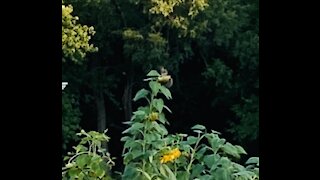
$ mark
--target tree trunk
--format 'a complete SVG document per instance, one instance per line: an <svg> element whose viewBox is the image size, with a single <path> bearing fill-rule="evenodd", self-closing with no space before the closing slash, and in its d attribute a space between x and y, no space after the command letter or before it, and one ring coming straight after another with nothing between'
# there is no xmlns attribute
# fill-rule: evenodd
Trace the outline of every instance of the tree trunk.
<svg viewBox="0 0 320 180"><path fill-rule="evenodd" d="M105 105L103 91L102 93L101 91L96 93L96 97L95 100L96 98L97 114L97 128L99 132L103 132L106 128L106 118Z"/></svg>
<svg viewBox="0 0 320 180"><path fill-rule="evenodd" d="M127 73L126 85L125 85L123 97L123 102L125 117L125 121L130 121L132 113L132 93L133 75L133 69L130 65L130 67Z"/></svg>
<svg viewBox="0 0 320 180"><path fill-rule="evenodd" d="M93 59L90 64L90 68L92 72L92 78L94 78L90 81L94 84L92 84L94 99L96 104L97 122L96 120L97 126L97 131L101 133L107 128L106 117L106 111L104 95L103 89L101 83L105 83L102 80L104 75L103 71L100 70L102 69L99 69L101 63L99 58L95 59ZM107 149L107 142L103 143L102 142L102 147Z"/></svg>
<svg viewBox="0 0 320 180"><path fill-rule="evenodd" d="M95 98L97 110L97 128L98 132L102 132L107 128L106 123L106 111L105 106L104 95L102 91L99 91L95 93ZM107 149L107 142L103 143L102 142L102 147Z"/></svg>

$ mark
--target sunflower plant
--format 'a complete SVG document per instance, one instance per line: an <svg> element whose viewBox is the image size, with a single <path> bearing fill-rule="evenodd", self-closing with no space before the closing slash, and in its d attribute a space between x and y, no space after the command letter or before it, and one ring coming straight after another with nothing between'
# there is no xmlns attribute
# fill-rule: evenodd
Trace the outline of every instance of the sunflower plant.
<svg viewBox="0 0 320 180"><path fill-rule="evenodd" d="M245 150L241 146L232 144L226 141L226 139L219 137L220 133L216 131L212 130L208 132L205 126L197 124L191 128L197 136L182 134L180 134L181 138L177 143L181 151L183 156L175 161L173 165L172 161L170 168L173 169L176 179L186 180L190 179L207 180L255 180L259 179L259 157L252 157L247 160L244 166L238 163L237 162L243 154L247 154Z"/></svg>
<svg viewBox="0 0 320 180"><path fill-rule="evenodd" d="M122 177L124 179L162 179L166 177L165 173L170 173L173 175L169 167L163 162L172 161L180 156L180 151L174 149L179 148L171 143L172 137L168 136L168 131L164 125L169 123L166 118L164 112L165 111L172 112L164 103L164 101L161 96L169 100L172 99L171 93L165 84L164 76L160 75L157 71L153 70L147 74L148 78L144 80L148 82L149 90L145 89L144 88L137 92L133 100L133 101L137 101L141 99L145 99L148 102L146 106L139 107L134 113L130 121L124 123L131 126L122 133L126 134L121 140L125 142L124 144L123 155L125 167ZM163 174L161 170L165 171Z"/></svg>
<svg viewBox="0 0 320 180"><path fill-rule="evenodd" d="M120 140L124 142L123 156L125 168L121 179L140 180L162 180L166 179L175 180L187 180L191 179L206 180L227 180L231 179L248 180L259 179L259 157L250 157L244 166L235 162L246 152L240 145L234 145L219 137L220 133L212 130L208 131L205 126L197 124L191 128L196 135L178 134L169 134L165 126L170 124L165 116L165 111L172 113L170 109L164 103L163 97L169 100L172 99L171 91L165 86L172 76L160 74L156 70L151 70L147 75L148 89L143 88L137 92L133 100L136 101L143 99L147 102L147 106L141 106L134 112L130 121L123 123L129 125L129 128L124 131L125 136Z"/></svg>
<svg viewBox="0 0 320 180"><path fill-rule="evenodd" d="M82 137L81 141L77 146L73 147L75 151L73 152L69 152L68 156L64 157L65 165L62 169L62 180L76 179L83 180L111 180L110 172L111 168L114 164L113 159L107 151L101 147L101 144L106 141L108 142L110 138L105 134L106 132L101 133L94 131L86 132L82 129L81 132L76 134L81 137Z"/></svg>

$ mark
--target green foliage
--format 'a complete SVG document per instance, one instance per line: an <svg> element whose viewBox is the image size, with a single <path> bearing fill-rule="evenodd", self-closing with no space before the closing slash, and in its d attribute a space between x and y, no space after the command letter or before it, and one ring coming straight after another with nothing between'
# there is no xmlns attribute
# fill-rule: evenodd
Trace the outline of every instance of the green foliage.
<svg viewBox="0 0 320 180"><path fill-rule="evenodd" d="M134 41L143 40L144 38L139 32L134 30L128 29L126 30L124 30L123 33L123 38L126 40L130 40Z"/></svg>
<svg viewBox="0 0 320 180"><path fill-rule="evenodd" d="M168 100L172 98L170 93L170 97L163 92L171 92L157 81L161 75L152 69L148 74L149 87L151 91L144 89L138 91L134 99L135 101L142 98L147 99L148 105L139 107L133 114L131 121L126 122L130 127L123 132L125 136L120 140L125 142L123 154L125 168L122 175L122 179L142 180L147 179L173 179L181 180L190 179L203 179L222 180L233 179L238 180L242 179L246 180L259 179L259 157L254 157L247 160L246 167L233 161L240 159L241 155L248 153L239 145L234 145L219 137L220 133L212 130L208 133L205 126L197 124L191 128L197 135L195 136L183 134L177 134L175 135L169 134L164 125L167 121L164 117L162 110L165 105L163 100L156 95L163 94ZM159 114L162 114L164 120L160 122ZM164 87L166 91L159 90Z"/></svg>
<svg viewBox="0 0 320 180"><path fill-rule="evenodd" d="M195 37L198 28L196 24L193 23L196 21L193 21L198 14L206 9L209 5L207 0L171 0L167 1L159 0L152 0L150 5L150 2L144 3L146 9L148 9L149 13L153 15L159 15L155 19L158 21L152 26L152 30L153 29L161 28L161 26L169 25L169 27L177 29L179 33L178 37Z"/></svg>
<svg viewBox="0 0 320 180"><path fill-rule="evenodd" d="M167 49L166 50L167 44L167 42L160 32L156 33L148 33L144 35L139 31L137 30L127 29L123 31L123 40L125 41L124 46L124 54L127 58L132 60L132 62L138 65L145 66L148 64L155 65L159 65L168 58ZM149 63L144 63L147 61ZM147 69L147 67L144 68Z"/></svg>
<svg viewBox="0 0 320 180"><path fill-rule="evenodd" d="M80 129L79 123L81 119L81 113L79 107L78 101L76 96L68 93L64 90L62 93L62 147L65 151L66 150L68 143L73 140L77 140L77 137L75 136L76 132Z"/></svg>
<svg viewBox="0 0 320 180"><path fill-rule="evenodd" d="M172 70L178 70L179 63L183 62L184 56L189 56L192 52L190 45L191 43L189 38L194 38L207 29L207 24L206 20L200 17L202 13L209 6L208 1L204 0L168 0L170 1L157 0L147 1L133 0L128 3L117 4L116 10L122 8L122 13L121 20L126 17L132 21L129 22L138 22L140 23L127 23L122 32L122 37L124 41L124 56L136 65L141 66L143 70L148 71L152 68L161 65L165 66ZM188 49L181 47L189 47Z"/></svg>
<svg viewBox="0 0 320 180"><path fill-rule="evenodd" d="M94 52L98 50L98 49L91 44L89 44L89 40L91 39L91 36L95 34L94 28L79 24L76 22L80 19L76 16L72 16L73 9L73 5L62 5L62 48L64 57L67 57L72 59L73 61L78 62L79 59L83 59L86 55L87 52Z"/></svg>
<svg viewBox="0 0 320 180"><path fill-rule="evenodd" d="M236 140L241 140L246 139L253 140L257 138L258 138L259 133L258 128L259 130L259 101L258 97L254 96L253 96L248 99L244 99L242 103L240 104L235 105L232 109L233 110L240 121L240 123L231 123L232 128L228 130L232 133L237 134L235 137Z"/></svg>
<svg viewBox="0 0 320 180"><path fill-rule="evenodd" d="M258 138L259 114L259 96L258 92L259 88L259 25L258 15L259 1L253 1L247 2L240 0L217 0L209 2L209 6L204 13L208 22L208 27L213 30L214 35L203 33L199 39L201 50L201 54L207 66L203 74L207 82L213 82L216 87L212 90L215 94L213 101L213 109L222 104L230 108L230 113L234 114L229 120L230 127L229 130L239 142L256 140Z"/></svg>
<svg viewBox="0 0 320 180"><path fill-rule="evenodd" d="M234 72L227 66L226 66L224 62L219 59L215 59L217 60L214 60L212 65L209 66L203 74L207 79L211 79L211 78L215 80L215 85L218 86L222 85L224 89L230 89L231 87L232 73Z"/></svg>
<svg viewBox="0 0 320 180"><path fill-rule="evenodd" d="M74 148L75 152L69 153L64 159L66 162L65 166L62 169L62 180L77 179L93 179L110 180L111 178L109 172L114 164L111 158L109 153L104 149L100 146L104 141L108 142L110 138L105 135L106 131L104 133L100 133L93 131L88 132L88 133L83 130L76 135L83 136L79 144Z"/></svg>

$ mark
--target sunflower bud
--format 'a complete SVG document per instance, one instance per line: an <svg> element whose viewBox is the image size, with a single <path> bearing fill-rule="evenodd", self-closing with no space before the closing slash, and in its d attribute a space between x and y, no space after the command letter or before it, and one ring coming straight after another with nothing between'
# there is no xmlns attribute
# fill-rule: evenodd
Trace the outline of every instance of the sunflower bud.
<svg viewBox="0 0 320 180"><path fill-rule="evenodd" d="M159 113L155 112L151 112L153 113L149 114L149 119L150 121L154 121L159 119Z"/></svg>

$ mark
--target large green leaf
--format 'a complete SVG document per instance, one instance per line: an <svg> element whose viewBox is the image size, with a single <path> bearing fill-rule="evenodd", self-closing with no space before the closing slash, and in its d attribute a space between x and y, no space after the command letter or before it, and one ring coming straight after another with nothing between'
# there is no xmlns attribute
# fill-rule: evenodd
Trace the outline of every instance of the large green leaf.
<svg viewBox="0 0 320 180"><path fill-rule="evenodd" d="M127 136L125 136L121 138L120 141L125 142L129 139L131 139L131 137Z"/></svg>
<svg viewBox="0 0 320 180"><path fill-rule="evenodd" d="M131 153L127 153L123 155L123 158L124 156L123 161L126 166L133 158L133 155Z"/></svg>
<svg viewBox="0 0 320 180"><path fill-rule="evenodd" d="M142 89L138 91L133 99L133 101L136 101L147 96L149 93L149 91L143 88L144 89Z"/></svg>
<svg viewBox="0 0 320 180"><path fill-rule="evenodd" d="M222 147L222 149L225 153L233 156L237 158L240 158L240 156L238 152L238 150L235 146L228 142Z"/></svg>
<svg viewBox="0 0 320 180"><path fill-rule="evenodd" d="M164 165L160 165L159 168L160 174L166 179L168 179L168 176L166 171L163 166Z"/></svg>
<svg viewBox="0 0 320 180"><path fill-rule="evenodd" d="M129 165L126 165L124 171L122 179L125 180L131 180L136 179L137 175L138 177L138 172L135 167L135 166L131 164L127 164Z"/></svg>
<svg viewBox="0 0 320 180"><path fill-rule="evenodd" d="M167 129L165 128L166 127L161 124L156 123L158 122L154 122L153 125L154 129L159 132L159 133L163 135L167 135L168 133Z"/></svg>
<svg viewBox="0 0 320 180"><path fill-rule="evenodd" d="M83 180L85 176L86 175L82 172L80 172L78 176L78 180Z"/></svg>
<svg viewBox="0 0 320 180"><path fill-rule="evenodd" d="M133 117L132 115L131 121L138 122L140 122L144 120L147 116L149 110L143 109L142 108L134 112L133 113Z"/></svg>
<svg viewBox="0 0 320 180"><path fill-rule="evenodd" d="M191 129L204 130L206 129L206 127L202 125L196 124L198 125L194 125Z"/></svg>
<svg viewBox="0 0 320 180"><path fill-rule="evenodd" d="M139 149L140 150L135 150L131 151L132 157L134 159L140 157L144 155L144 152Z"/></svg>
<svg viewBox="0 0 320 180"><path fill-rule="evenodd" d="M212 168L212 166L218 162L220 158L218 154L211 154L209 155L205 155L203 159L203 160L205 164L208 168Z"/></svg>
<svg viewBox="0 0 320 180"><path fill-rule="evenodd" d="M216 170L214 174L214 179L217 180L232 180L232 177L229 171L227 170L229 169L223 168L219 168L218 170L217 168L217 172Z"/></svg>
<svg viewBox="0 0 320 180"><path fill-rule="evenodd" d="M177 179L180 180L188 180L190 175L187 171L179 171L177 174Z"/></svg>
<svg viewBox="0 0 320 180"><path fill-rule="evenodd" d="M151 87L152 93L155 97L158 93L161 87L161 84L157 82L153 81L150 81L149 84L150 89Z"/></svg>
<svg viewBox="0 0 320 180"><path fill-rule="evenodd" d="M258 164L259 166L259 157L250 157L246 162L245 164L247 165L248 164Z"/></svg>
<svg viewBox="0 0 320 180"><path fill-rule="evenodd" d="M212 176L208 175L203 175L205 176L201 176L200 175L199 180L213 180Z"/></svg>
<svg viewBox="0 0 320 180"><path fill-rule="evenodd" d="M221 157L220 162L219 160L219 164L221 164L223 168L229 168L233 165L230 163L232 163L230 159L226 157Z"/></svg>
<svg viewBox="0 0 320 180"><path fill-rule="evenodd" d="M139 110L132 113L135 115L138 116L144 116L146 114L145 111Z"/></svg>
<svg viewBox="0 0 320 180"><path fill-rule="evenodd" d="M146 75L150 77L153 76L160 76L160 75L156 70L152 70Z"/></svg>
<svg viewBox="0 0 320 180"><path fill-rule="evenodd" d="M226 141L226 140L222 138L222 139L219 138L217 134L206 134L205 137L207 138L210 145L213 150L217 152L224 144Z"/></svg>
<svg viewBox="0 0 320 180"><path fill-rule="evenodd" d="M239 154L247 154L247 152L243 149L244 148L238 145L233 146L236 148Z"/></svg>
<svg viewBox="0 0 320 180"><path fill-rule="evenodd" d="M94 171L97 171L100 167L98 162L93 162L90 164L90 168Z"/></svg>
<svg viewBox="0 0 320 180"><path fill-rule="evenodd" d="M196 133L203 134L204 132L200 130L192 130Z"/></svg>
<svg viewBox="0 0 320 180"><path fill-rule="evenodd" d="M202 148L195 153L195 158L199 160L202 158L207 149L207 147L205 144Z"/></svg>
<svg viewBox="0 0 320 180"><path fill-rule="evenodd" d="M245 167L239 164L235 163L232 164L235 170L235 171L240 172L241 171L245 171L246 170Z"/></svg>
<svg viewBox="0 0 320 180"><path fill-rule="evenodd" d="M161 99L154 99L153 102L153 106L157 109L159 113L161 113L164 107L164 101Z"/></svg>
<svg viewBox="0 0 320 180"><path fill-rule="evenodd" d="M165 114L164 113L160 113L159 116L159 120L162 124L166 124L164 123L167 122L166 117L165 119Z"/></svg>
<svg viewBox="0 0 320 180"><path fill-rule="evenodd" d="M76 151L76 153L83 152L87 151L88 148L80 144L78 145L74 148Z"/></svg>
<svg viewBox="0 0 320 180"><path fill-rule="evenodd" d="M99 164L101 169L108 170L109 168L109 166L107 162L105 161L101 161L100 164Z"/></svg>
<svg viewBox="0 0 320 180"><path fill-rule="evenodd" d="M122 134L129 133L131 131L131 127L128 128L122 132Z"/></svg>
<svg viewBox="0 0 320 180"><path fill-rule="evenodd" d="M102 178L105 174L105 170L100 167L101 168L99 168L95 171L97 176L100 178Z"/></svg>
<svg viewBox="0 0 320 180"><path fill-rule="evenodd" d="M195 144L197 142L198 138L193 136L188 136L187 141L189 145Z"/></svg>
<svg viewBox="0 0 320 180"><path fill-rule="evenodd" d="M149 174L141 169L137 168L137 171L141 172L148 180L151 180L152 179Z"/></svg>
<svg viewBox="0 0 320 180"><path fill-rule="evenodd" d="M159 125L162 129L162 134L164 135L168 135L168 130L166 128L163 124L159 124Z"/></svg>
<svg viewBox="0 0 320 180"><path fill-rule="evenodd" d="M124 144L124 148L127 148L132 146L135 142L132 138L130 138L126 140Z"/></svg>
<svg viewBox="0 0 320 180"><path fill-rule="evenodd" d="M169 167L165 164L162 165L167 173L166 172L168 179L169 180L176 180L176 177Z"/></svg>
<svg viewBox="0 0 320 180"><path fill-rule="evenodd" d="M147 133L149 134L145 134L145 139L147 144L148 143L162 139L160 138L162 137L158 134L154 133Z"/></svg>
<svg viewBox="0 0 320 180"><path fill-rule="evenodd" d="M164 94L167 99L172 99L172 96L170 90L164 86L160 86L160 91Z"/></svg>
<svg viewBox="0 0 320 180"><path fill-rule="evenodd" d="M239 179L254 179L252 178L255 174L255 173L248 171L239 171L241 172L234 173L233 176L237 177Z"/></svg>
<svg viewBox="0 0 320 180"><path fill-rule="evenodd" d="M144 124L142 123L134 123L132 126L132 130L137 130L142 128L143 126L144 128Z"/></svg>
<svg viewBox="0 0 320 180"><path fill-rule="evenodd" d="M79 167L82 168L87 164L89 164L91 158L87 155L89 154L83 154L81 155L76 158L76 162Z"/></svg>
<svg viewBox="0 0 320 180"><path fill-rule="evenodd" d="M197 164L192 167L191 179L198 177L202 172L205 168L204 167L204 166L200 164Z"/></svg>
<svg viewBox="0 0 320 180"><path fill-rule="evenodd" d="M180 148L185 152L190 153L191 152L191 148L192 148L186 141L182 141L182 143L180 143Z"/></svg>
<svg viewBox="0 0 320 180"><path fill-rule="evenodd" d="M76 176L82 171L79 169L74 167L72 168L69 170L68 171L68 175L72 178L70 179L75 178L75 176Z"/></svg>

